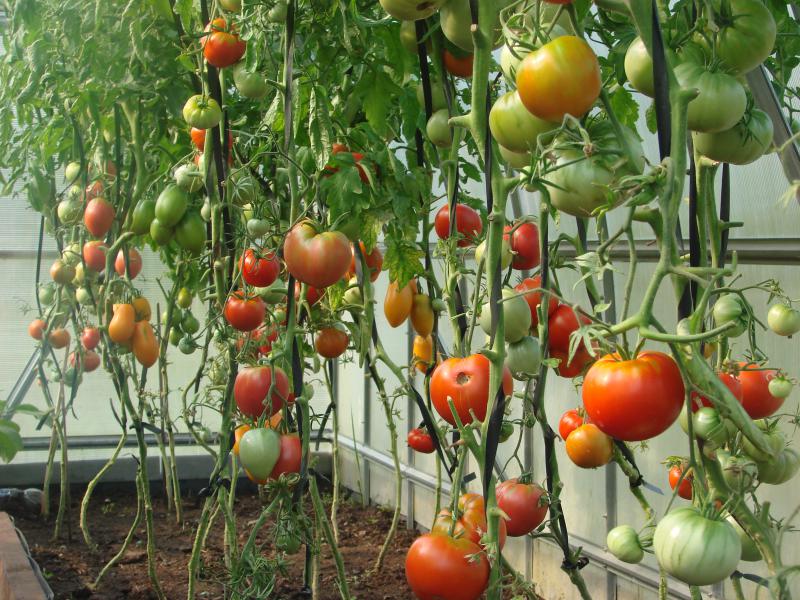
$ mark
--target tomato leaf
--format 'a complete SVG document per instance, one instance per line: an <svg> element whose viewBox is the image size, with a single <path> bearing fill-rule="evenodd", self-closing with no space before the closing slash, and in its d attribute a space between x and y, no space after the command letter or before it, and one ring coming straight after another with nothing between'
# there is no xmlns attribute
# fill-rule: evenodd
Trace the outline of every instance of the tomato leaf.
<svg viewBox="0 0 800 600"><path fill-rule="evenodd" d="M655 134L657 131L657 125L655 107L655 103L651 103L649 107L645 110L645 116L647 128L649 132Z"/></svg>
<svg viewBox="0 0 800 600"><path fill-rule="evenodd" d="M398 282L398 286L404 287L412 277L423 274L424 270L421 262L424 258L424 253L415 242L394 236L387 236L387 249L384 261L384 268L389 271L389 280Z"/></svg>
<svg viewBox="0 0 800 600"><path fill-rule="evenodd" d="M10 462L19 451L23 449L22 439L19 433L19 426L10 420L0 419L0 458L5 462Z"/></svg>
<svg viewBox="0 0 800 600"><path fill-rule="evenodd" d="M638 118L639 109L638 105L630 91L619 85L614 92L610 96L610 103L614 113L623 124L635 131Z"/></svg>
<svg viewBox="0 0 800 600"><path fill-rule="evenodd" d="M330 156L332 126L327 108L330 102L324 89L320 86L314 86L311 91L310 98L310 104L308 134L316 161L317 168L320 170L324 168Z"/></svg>

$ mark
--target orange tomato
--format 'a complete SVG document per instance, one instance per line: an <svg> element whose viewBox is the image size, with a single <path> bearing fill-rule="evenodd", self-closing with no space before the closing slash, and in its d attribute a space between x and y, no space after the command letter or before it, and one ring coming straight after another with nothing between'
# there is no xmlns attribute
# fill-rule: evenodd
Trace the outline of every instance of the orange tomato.
<svg viewBox="0 0 800 600"><path fill-rule="evenodd" d="M390 325L395 328L404 323L411 313L414 296L417 292L415 281L413 279L403 288L400 290L396 281L390 282L389 286L386 293L384 304L384 313Z"/></svg>
<svg viewBox="0 0 800 600"><path fill-rule="evenodd" d="M55 328L49 333L48 340L53 349L60 349L66 347L70 341L70 334L66 329L60 328Z"/></svg>
<svg viewBox="0 0 800 600"><path fill-rule="evenodd" d="M557 38L531 53L522 61L517 70L516 81L518 92L523 104L534 115L544 120L560 123L567 113L579 119L590 109L599 96L601 88L601 77L599 63L596 55L587 42L578 37L568 35Z"/></svg>
<svg viewBox="0 0 800 600"><path fill-rule="evenodd" d="M114 313L108 327L109 338L116 343L121 344L125 342L130 341L134 333L135 325L135 310L132 304L119 304L114 306Z"/></svg>
<svg viewBox="0 0 800 600"><path fill-rule="evenodd" d="M432 362L433 358L433 340L430 335L426 336L417 335L414 340L413 345L413 361L416 368L422 373L426 373Z"/></svg>
<svg viewBox="0 0 800 600"><path fill-rule="evenodd" d="M150 367L157 362L159 354L159 345L152 327L148 321L141 321L135 324L132 339L132 346L134 355L139 363L145 367Z"/></svg>
<svg viewBox="0 0 800 600"><path fill-rule="evenodd" d="M44 330L46 327L46 323L41 319L35 319L28 325L28 332L31 337L37 340L41 340L43 337Z"/></svg>
<svg viewBox="0 0 800 600"><path fill-rule="evenodd" d="M232 449L233 454L237 456L239 455L239 444L241 439L245 433L251 429L251 426L247 424L244 424L237 427L234 432L234 443Z"/></svg>
<svg viewBox="0 0 800 600"><path fill-rule="evenodd" d="M613 453L613 443L612 438L605 434L595 425L591 423L587 423L578 427L569 434L566 441L566 451L570 459L578 466L584 468L595 468L605 465L611 460Z"/></svg>
<svg viewBox="0 0 800 600"><path fill-rule="evenodd" d="M444 50L443 55L443 60L445 68L449 73L455 76L465 78L471 78L473 70L473 54L468 54L462 57L457 57L448 50Z"/></svg>
<svg viewBox="0 0 800 600"><path fill-rule="evenodd" d="M349 335L344 331L334 327L329 327L321 329L317 334L314 343L316 351L323 357L332 359L342 355L346 351L349 341Z"/></svg>
<svg viewBox="0 0 800 600"><path fill-rule="evenodd" d="M417 334L424 337L428 336L432 333L434 324L434 313L430 297L424 294L414 294L413 299L412 306L410 315L412 326Z"/></svg>
<svg viewBox="0 0 800 600"><path fill-rule="evenodd" d="M144 320L149 321L152 313L149 301L145 297L141 296L136 298L131 302L134 309L137 321L141 321Z"/></svg>

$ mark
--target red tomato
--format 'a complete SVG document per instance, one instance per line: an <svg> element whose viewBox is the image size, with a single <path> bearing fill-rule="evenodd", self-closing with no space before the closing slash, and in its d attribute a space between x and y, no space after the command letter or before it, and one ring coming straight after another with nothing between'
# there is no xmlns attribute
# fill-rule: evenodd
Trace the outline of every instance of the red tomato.
<svg viewBox="0 0 800 600"><path fill-rule="evenodd" d="M370 281L376 281L382 269L383 261L383 256L379 248L376 245L371 252L367 253L364 243L359 240L359 246L366 263L370 276ZM346 277L350 278L356 276L356 256L354 245L352 255L350 266Z"/></svg>
<svg viewBox="0 0 800 600"><path fill-rule="evenodd" d="M566 440L569 434L584 423L584 419L577 409L570 409L565 412L560 419L558 427L560 436L562 440Z"/></svg>
<svg viewBox="0 0 800 600"><path fill-rule="evenodd" d="M276 414L282 407L289 394L289 381L283 370L278 367L274 367L275 375L275 384L270 396L269 402L265 407L265 402L273 382L272 368L268 366L259 366L257 367L245 367L238 372L234 384L234 398L239 409L244 415L254 419L259 418L269 406L269 416Z"/></svg>
<svg viewBox="0 0 800 600"><path fill-rule="evenodd" d="M280 270L280 261L273 252L266 252L263 257L258 255L253 249L247 249L240 258L239 265L244 281L249 284L256 287L267 287L277 280Z"/></svg>
<svg viewBox="0 0 800 600"><path fill-rule="evenodd" d="M743 390L741 381L732 374L722 372L717 374L720 380L731 392L738 401L742 404L743 396ZM708 398L693 391L691 394L692 400L692 409L695 413L701 406L712 407L714 406L713 402Z"/></svg>
<svg viewBox="0 0 800 600"><path fill-rule="evenodd" d="M94 350L99 343L100 339L100 332L97 328L93 327L85 327L81 335L81 340L82 344L86 350Z"/></svg>
<svg viewBox="0 0 800 600"><path fill-rule="evenodd" d="M112 205L106 200L100 197L96 197L87 203L84 213L84 223L87 229L94 237L99 238L104 237L111 228L115 215L115 211Z"/></svg>
<svg viewBox="0 0 800 600"><path fill-rule="evenodd" d="M355 152L350 152L348 147L346 145L339 143L334 143L332 146L332 150L331 154L334 155L341 153L350 153L355 161L359 174L360 178L363 183L369 183L369 178L361 164L359 164L364 157L363 153ZM339 168L331 165L326 165L323 171L326 175L331 175L339 171Z"/></svg>
<svg viewBox="0 0 800 600"><path fill-rule="evenodd" d="M287 235L284 242L284 258L288 271L299 281L320 289L334 284L346 274L351 262L352 252L349 240L343 233L336 231L318 233L313 225L308 221L303 221L294 226Z"/></svg>
<svg viewBox="0 0 800 600"><path fill-rule="evenodd" d="M87 373L96 370L100 364L101 360L99 356L95 351L88 350L83 353L82 360L82 370ZM69 358L69 364L74 367L76 366L76 356L75 352L71 352Z"/></svg>
<svg viewBox="0 0 800 600"><path fill-rule="evenodd" d="M31 321L28 327L28 333L33 339L40 340L43 338L44 331L46 328L46 324L44 320L38 318Z"/></svg>
<svg viewBox="0 0 800 600"><path fill-rule="evenodd" d="M128 253L128 275L131 280L135 278L141 271L143 262L140 253L134 248L129 248ZM120 277L124 276L126 266L125 261L124 252L120 249L115 260L115 270Z"/></svg>
<svg viewBox="0 0 800 600"><path fill-rule="evenodd" d="M424 429L416 428L409 431L407 438L407 444L414 450L421 453L430 454L435 451L434 443L431 435Z"/></svg>
<svg viewBox="0 0 800 600"><path fill-rule="evenodd" d="M328 327L322 329L318 332L314 342L315 348L319 354L325 358L333 359L342 355L346 350L349 343L349 335L344 331L334 327Z"/></svg>
<svg viewBox="0 0 800 600"><path fill-rule="evenodd" d="M105 269L106 255L108 249L104 242L100 240L93 240L85 243L82 251L83 259L87 269L98 273L103 271Z"/></svg>
<svg viewBox="0 0 800 600"><path fill-rule="evenodd" d="M680 371L672 358L662 352L646 351L631 360L621 360L618 355L606 355L594 363L585 376L582 391L583 404L591 421L605 433L612 437L626 441L641 441L655 437L667 429L677 418L683 405L685 389Z"/></svg>
<svg viewBox="0 0 800 600"><path fill-rule="evenodd" d="M778 372L774 369L756 370L757 366L751 363L738 363L741 370L739 374L742 390L742 403L745 410L752 419L760 419L773 415L783 404L785 398L778 398L770 394L768 387L770 380L777 376Z"/></svg>
<svg viewBox="0 0 800 600"><path fill-rule="evenodd" d="M487 558L478 545L465 538L458 539L439 533L428 533L417 538L408 550L405 563L406 580L418 600L475 600L481 596L488 583L490 567Z"/></svg>
<svg viewBox="0 0 800 600"><path fill-rule="evenodd" d="M250 342L252 349L259 354L264 355L268 354L272 350L272 345L276 340L278 336L278 329L272 328L268 331L263 325L253 331L245 333L238 338L236 342L237 351L241 351L247 342Z"/></svg>
<svg viewBox="0 0 800 600"><path fill-rule="evenodd" d="M693 477L692 473L690 471L681 481L678 490L678 495L682 498L689 500L691 500L693 495L692 483ZM683 472L682 466L678 465L674 465L669 470L668 476L670 488L674 490L680 479Z"/></svg>
<svg viewBox="0 0 800 600"><path fill-rule="evenodd" d="M280 436L280 454L277 462L270 475L270 479L277 479L283 474L296 473L300 472L302 456L302 444L298 434L285 434Z"/></svg>
<svg viewBox="0 0 800 600"><path fill-rule="evenodd" d="M206 131L208 130L192 127L190 131L190 136L193 143L200 151L202 153L205 145ZM228 134L228 149L231 150L233 143L233 138L229 129ZM196 163L199 159L199 156L196 156Z"/></svg>
<svg viewBox="0 0 800 600"><path fill-rule="evenodd" d="M532 223L523 223L516 228L510 236L510 245L511 249L514 254L512 261L512 268L520 270L532 269L540 265L540 254L538 229L536 225ZM514 227L506 225L504 238L509 239L508 232Z"/></svg>
<svg viewBox="0 0 800 600"><path fill-rule="evenodd" d="M460 496L458 502L459 517L454 528L454 536L459 537L465 537L474 543L482 546L481 540L488 530L486 515L483 496L475 493L465 493ZM431 532L447 534L451 527L453 518L450 509L442 509L437 516ZM499 519L499 543L501 550L506 542L507 530L505 520Z"/></svg>
<svg viewBox="0 0 800 600"><path fill-rule="evenodd" d="M304 300L308 303L309 306L313 306L321 299L325 292L324 290L320 290L312 286L308 285L306 287L306 292ZM295 301L299 303L302 284L296 280L295 285Z"/></svg>
<svg viewBox="0 0 800 600"><path fill-rule="evenodd" d="M555 350L549 350L549 356L560 360L561 362L557 368L559 376L566 378L573 378L583 373L586 369L594 360L594 359L582 345L576 351L571 361L567 363L569 351Z"/></svg>
<svg viewBox="0 0 800 600"><path fill-rule="evenodd" d="M510 517L506 522L508 536L515 537L524 536L531 532L543 522L548 512L548 504L540 499L547 492L535 483L519 483L517 478L504 481L496 487L496 494L497 506Z"/></svg>
<svg viewBox="0 0 800 600"><path fill-rule="evenodd" d="M588 324L592 321L581 313L579 318L576 314L577 309L565 304L560 304L549 317L548 326L548 344L551 351L558 350L565 352L569 351L570 340L571 334L579 329L582 324Z"/></svg>
<svg viewBox="0 0 800 600"><path fill-rule="evenodd" d="M490 360L482 354L474 354L465 358L449 358L434 369L430 383L430 396L435 408L441 417L454 426L455 421L448 404L448 398L452 398L457 413L463 424L470 424L473 419L470 411L474 412L476 418L480 421L485 420L489 393L489 376ZM504 366L502 381L503 392L507 396L513 392L512 376L508 368Z"/></svg>
<svg viewBox="0 0 800 600"><path fill-rule="evenodd" d="M471 78L473 71L473 54L468 54L462 57L457 57L449 51L445 49L443 53L443 60L445 68L451 75L464 78Z"/></svg>
<svg viewBox="0 0 800 600"><path fill-rule="evenodd" d="M240 39L234 25L228 26L224 18L216 18L207 25L205 29L206 34L201 37L201 44L204 55L209 64L219 68L227 67L234 64L240 60L246 51L246 43Z"/></svg>
<svg viewBox="0 0 800 600"><path fill-rule="evenodd" d="M482 231L482 223L480 215L475 209L463 204L456 204L456 231L463 236L458 242L458 247L467 247L474 243L477 237ZM436 232L440 239L445 239L449 238L450 226L449 205L445 205L440 208L435 217L434 225Z"/></svg>
<svg viewBox="0 0 800 600"><path fill-rule="evenodd" d="M519 292L524 293L523 297L529 305L531 311L532 323L531 328L537 328L539 321L538 307L541 303L542 298L541 283L541 276L537 276L524 279L513 288ZM552 294L548 296L548 316L552 315L558 306L558 299ZM528 292L527 290L538 290Z"/></svg>
<svg viewBox="0 0 800 600"><path fill-rule="evenodd" d="M228 297L224 309L224 315L227 321L236 329L240 331L251 331L257 328L263 323L266 312L266 306L259 296L246 298L242 292L235 292Z"/></svg>

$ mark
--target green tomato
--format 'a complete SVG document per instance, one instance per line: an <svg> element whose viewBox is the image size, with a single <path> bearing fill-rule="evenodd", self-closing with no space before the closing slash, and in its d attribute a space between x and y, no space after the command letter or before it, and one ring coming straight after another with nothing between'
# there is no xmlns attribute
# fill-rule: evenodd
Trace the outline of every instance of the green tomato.
<svg viewBox="0 0 800 600"><path fill-rule="evenodd" d="M556 129L558 125L538 118L529 112L522 103L518 92L508 92L496 100L490 112L489 119L489 124L492 135L500 146L518 153L522 153L536 150L538 137L543 134Z"/></svg>
<svg viewBox="0 0 800 600"><path fill-rule="evenodd" d="M265 97L269 89L265 79L261 74L248 70L244 61L241 61L233 66L233 77L236 88L243 97L253 99L260 99Z"/></svg>
<svg viewBox="0 0 800 600"><path fill-rule="evenodd" d="M79 200L67 198L59 202L57 209L57 215L60 222L66 225L76 225L81 221L83 214L83 205Z"/></svg>
<svg viewBox="0 0 800 600"><path fill-rule="evenodd" d="M510 243L507 239L503 239L501 245L501 269L506 270L511 265L513 258L513 254L511 248ZM475 258L476 264L480 263L484 256L486 248L486 240L484 240L476 247L475 254ZM484 265L485 271L488 267L488 265Z"/></svg>
<svg viewBox="0 0 800 600"><path fill-rule="evenodd" d="M89 291L86 287L78 287L75 293L77 302L81 305L87 306L91 303L92 297Z"/></svg>
<svg viewBox="0 0 800 600"><path fill-rule="evenodd" d="M250 173L248 169L243 167L234 171L230 174L230 201L239 206L243 206L254 203L258 200L260 193L260 187L258 181Z"/></svg>
<svg viewBox="0 0 800 600"><path fill-rule="evenodd" d="M701 154L715 161L741 165L752 163L763 155L769 147L773 139L773 124L766 112L754 108L750 113L746 115L731 129L715 133L692 133L694 148Z"/></svg>
<svg viewBox="0 0 800 600"><path fill-rule="evenodd" d="M181 337L177 345L180 352L186 355L189 355L193 354L197 347L192 337L188 334Z"/></svg>
<svg viewBox="0 0 800 600"><path fill-rule="evenodd" d="M433 113L426 126L426 132L429 139L436 147L449 147L452 143L452 131L449 122L449 113L447 109L440 109Z"/></svg>
<svg viewBox="0 0 800 600"><path fill-rule="evenodd" d="M743 333L747 328L748 324L748 316L744 302L738 294L731 293L719 297L715 303L712 312L716 326L721 326L731 322L735 322L736 326L724 332L726 337L737 337Z"/></svg>
<svg viewBox="0 0 800 600"><path fill-rule="evenodd" d="M793 388L793 383L784 377L778 376L769 380L768 386L768 390L771 395L777 398L785 398L789 396Z"/></svg>
<svg viewBox="0 0 800 600"><path fill-rule="evenodd" d="M380 4L389 15L399 20L414 21L432 16L447 0L380 0Z"/></svg>
<svg viewBox="0 0 800 600"><path fill-rule="evenodd" d="M525 299L515 290L507 287L502 289L502 301L500 306L504 316L504 338L506 342L511 343L518 341L529 332L531 325L531 311ZM490 336L492 327L490 306L488 302L483 305L479 319L479 324L486 334Z"/></svg>
<svg viewBox="0 0 800 600"><path fill-rule="evenodd" d="M281 449L279 435L274 429L262 427L248 430L242 437L239 443L239 459L242 465L255 479L263 481L267 480L279 458Z"/></svg>
<svg viewBox="0 0 800 600"><path fill-rule="evenodd" d="M274 6L267 12L267 20L272 23L282 23L286 21L288 10L288 6L285 0L277 0Z"/></svg>
<svg viewBox="0 0 800 600"><path fill-rule="evenodd" d="M510 422L505 420L501 423L501 427L499 435L499 442L502 443L508 440L513 435L514 431L514 425Z"/></svg>
<svg viewBox="0 0 800 600"><path fill-rule="evenodd" d="M184 105L182 113L184 119L189 126L201 129L210 129L216 126L220 123L222 116L222 111L217 101L210 97L198 94L190 97Z"/></svg>
<svg viewBox="0 0 800 600"><path fill-rule="evenodd" d="M183 334L179 327L173 325L170 331L169 340L172 345L177 347L181 342L183 338Z"/></svg>
<svg viewBox="0 0 800 600"><path fill-rule="evenodd" d="M173 228L165 226L156 217L151 223L149 230L151 238L160 246L164 246L170 243L173 238L175 233Z"/></svg>
<svg viewBox="0 0 800 600"><path fill-rule="evenodd" d="M758 479L763 483L777 485L787 482L795 476L800 468L800 453L792 447L786 447L778 455L763 462L756 461L756 465L758 470Z"/></svg>
<svg viewBox="0 0 800 600"><path fill-rule="evenodd" d="M55 291L54 286L50 283L39 286L37 294L39 300L42 305L48 306L52 304L55 298Z"/></svg>
<svg viewBox="0 0 800 600"><path fill-rule="evenodd" d="M174 177L178 186L183 190L190 193L197 192L203 188L203 176L197 166L192 163L188 163L180 166L175 170Z"/></svg>
<svg viewBox="0 0 800 600"><path fill-rule="evenodd" d="M179 222L186 212L189 202L189 198L186 192L176 185L170 183L161 193L156 201L154 211L155 218L164 226L169 227L173 227Z"/></svg>
<svg viewBox="0 0 800 600"><path fill-rule="evenodd" d="M79 386L82 382L82 374L77 371L75 367L69 367L64 373L64 382L68 387Z"/></svg>
<svg viewBox="0 0 800 600"><path fill-rule="evenodd" d="M633 527L626 525L619 525L608 532L606 543L609 551L617 559L627 563L635 564L640 563L644 556L644 552L637 533Z"/></svg>
<svg viewBox="0 0 800 600"><path fill-rule="evenodd" d="M189 289L183 286L178 292L176 300L177 305L183 309L187 309L191 307L193 299L193 295Z"/></svg>
<svg viewBox="0 0 800 600"><path fill-rule="evenodd" d="M783 303L779 303L772 306L768 311L767 320L769 326L772 331L778 335L785 336L792 336L800 331L800 312L792 307Z"/></svg>
<svg viewBox="0 0 800 600"><path fill-rule="evenodd" d="M152 222L155 217L155 208L156 202L152 199L149 198L140 200L134 209L132 215L131 230L137 235L143 235L148 233Z"/></svg>
<svg viewBox="0 0 800 600"><path fill-rule="evenodd" d="M402 45L406 51L416 56L418 53L416 30L416 26L414 21L401 21L400 26L399 38ZM429 56L433 48L429 37L426 41L426 46Z"/></svg>
<svg viewBox="0 0 800 600"><path fill-rule="evenodd" d="M518 169L529 167L531 164L531 154L527 152L518 153L498 145L499 153L502 158L511 168Z"/></svg>
<svg viewBox="0 0 800 600"><path fill-rule="evenodd" d="M242 4L241 0L220 0L220 4L225 10L236 13L241 12Z"/></svg>
<svg viewBox="0 0 800 600"><path fill-rule="evenodd" d="M430 81L432 101L432 111L434 112L447 108L447 104L442 83L438 80L432 77ZM424 89L421 81L417 83L416 90L416 94L420 107L424 108Z"/></svg>
<svg viewBox="0 0 800 600"><path fill-rule="evenodd" d="M743 117L747 103L747 97L743 86L733 77L721 72L710 72L696 64L685 62L676 67L675 75L681 88L698 90L698 95L689 102L687 110L688 128L693 131L706 132L718 132L730 129Z"/></svg>
<svg viewBox="0 0 800 600"><path fill-rule="evenodd" d="M203 220L198 212L188 211L175 228L175 240L180 247L195 255L199 255L205 247L206 239L206 224Z"/></svg>
<svg viewBox="0 0 800 600"><path fill-rule="evenodd" d="M256 219L252 218L247 220L246 227L247 231L250 236L256 238L263 236L270 231L270 225L269 221L262 219Z"/></svg>
<svg viewBox="0 0 800 600"><path fill-rule="evenodd" d="M62 254L62 261L66 264L74 267L82 261L82 249L80 243L76 242L64 247Z"/></svg>
<svg viewBox="0 0 800 600"><path fill-rule="evenodd" d="M200 323L198 319L193 316L190 312L186 311L181 321L181 327L184 332L191 335L195 334L199 331L200 327Z"/></svg>
<svg viewBox="0 0 800 600"><path fill-rule="evenodd" d="M437 313L441 313L447 310L447 304L443 299L439 298L433 298L431 305L432 309Z"/></svg>
<svg viewBox="0 0 800 600"><path fill-rule="evenodd" d="M360 289L357 283L357 277L351 277L348 283L348 287L344 294L344 302L349 305L359 306L359 307L363 305L363 297Z"/></svg>
<svg viewBox="0 0 800 600"><path fill-rule="evenodd" d="M212 212L210 200L206 198L200 210L200 214L202 219L206 222L211 222Z"/></svg>
<svg viewBox="0 0 800 600"><path fill-rule="evenodd" d="M65 179L67 184L72 184L76 183L78 179L81 174L81 163L74 161L67 164L65 168Z"/></svg>
<svg viewBox="0 0 800 600"><path fill-rule="evenodd" d="M469 52L474 52L474 45L471 30L472 20L469 0L449 0L440 8L440 21L442 32L447 39L462 50ZM495 0L494 4L496 9L493 13L493 23L495 47L499 46L502 42L502 32L498 18L499 10L509 4L509 0Z"/></svg>
<svg viewBox="0 0 800 600"><path fill-rule="evenodd" d="M732 515L727 515L726 520L734 529L737 533L739 537L741 545L741 560L751 562L760 561L762 556L757 546L753 540L741 526Z"/></svg>
<svg viewBox="0 0 800 600"><path fill-rule="evenodd" d="M728 440L728 431L723 422L717 410L711 407L702 406L693 414L693 429L694 433L697 437L706 441L716 447L722 447Z"/></svg>
<svg viewBox="0 0 800 600"><path fill-rule="evenodd" d="M655 96L653 69L653 62L642 39L637 36L630 45L626 53L624 61L624 68L626 76L634 89L651 98Z"/></svg>
<svg viewBox="0 0 800 600"><path fill-rule="evenodd" d="M759 0L729 0L728 4L730 13L727 17L715 16L715 24L720 27L716 37L716 56L721 62L723 67L734 74L743 74L752 70L762 63L772 52L776 38L776 23L769 9ZM715 0L712 4L719 10L720 0Z"/></svg>
<svg viewBox="0 0 800 600"><path fill-rule="evenodd" d="M539 341L530 335L526 335L516 342L508 344L506 353L505 364L511 372L513 377L519 380L526 380L538 374L541 361L541 351Z"/></svg>
<svg viewBox="0 0 800 600"><path fill-rule="evenodd" d="M696 507L682 507L671 511L659 522L654 534L653 545L658 564L670 575L689 585L701 586L714 584L724 580L735 571L741 555L741 543L737 533L730 524L723 520L707 519Z"/></svg>
<svg viewBox="0 0 800 600"><path fill-rule="evenodd" d="M747 457L732 455L728 452L723 450L716 450L717 459L722 469L723 476L728 486L735 492L743 493L752 489L755 483L758 472L756 463Z"/></svg>
<svg viewBox="0 0 800 600"><path fill-rule="evenodd" d="M742 437L742 448L746 454L757 462L765 462L771 460L772 456L780 452L786 445L786 440L784 434L776 427L770 427L764 419L754 421L755 425L765 433L767 444L770 452L766 453L760 450L745 436Z"/></svg>

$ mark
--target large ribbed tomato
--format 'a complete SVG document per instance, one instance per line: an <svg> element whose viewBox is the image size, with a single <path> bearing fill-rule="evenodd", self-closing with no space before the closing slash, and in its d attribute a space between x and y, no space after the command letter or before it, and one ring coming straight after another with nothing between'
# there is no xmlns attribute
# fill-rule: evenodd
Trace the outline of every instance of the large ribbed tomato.
<svg viewBox="0 0 800 600"><path fill-rule="evenodd" d="M474 354L465 358L450 358L436 367L431 378L430 387L430 396L435 408L441 417L454 426L455 421L448 404L448 398L451 398L461 421L465 425L473 421L471 410L479 421L483 421L486 415L489 392L489 376L490 360L482 354ZM507 396L513 392L512 376L508 368L504 367L502 382L503 393Z"/></svg>
<svg viewBox="0 0 800 600"><path fill-rule="evenodd" d="M239 38L234 25L228 26L224 18L215 19L208 24L205 29L206 34L200 39L204 55L209 64L219 68L227 67L234 64L240 60L246 51L246 43Z"/></svg>
<svg viewBox="0 0 800 600"><path fill-rule="evenodd" d="M429 533L418 537L408 550L405 563L406 579L414 594L420 600L477 600L487 587L490 569L487 557L477 544L466 538L456 538L440 533Z"/></svg>
<svg viewBox="0 0 800 600"><path fill-rule="evenodd" d="M273 388L273 377L272 368L268 366L245 367L237 373L233 393L237 406L242 413L254 419L259 418L269 406L269 416L277 413L288 398L289 390L289 381L283 370L278 367L274 367L275 383ZM268 403L266 398L272 387Z"/></svg>
<svg viewBox="0 0 800 600"><path fill-rule="evenodd" d="M294 226L287 235L284 242L284 258L288 271L299 281L317 288L325 288L337 282L347 273L352 257L350 241L343 233L336 231L318 232L310 221L303 221Z"/></svg>
<svg viewBox="0 0 800 600"><path fill-rule="evenodd" d="M606 355L594 363L585 376L582 391L583 403L590 420L609 436L626 441L641 441L657 436L668 428L678 417L684 402L685 389L680 371L672 358L662 352L646 351L631 360L623 360L617 355Z"/></svg>

